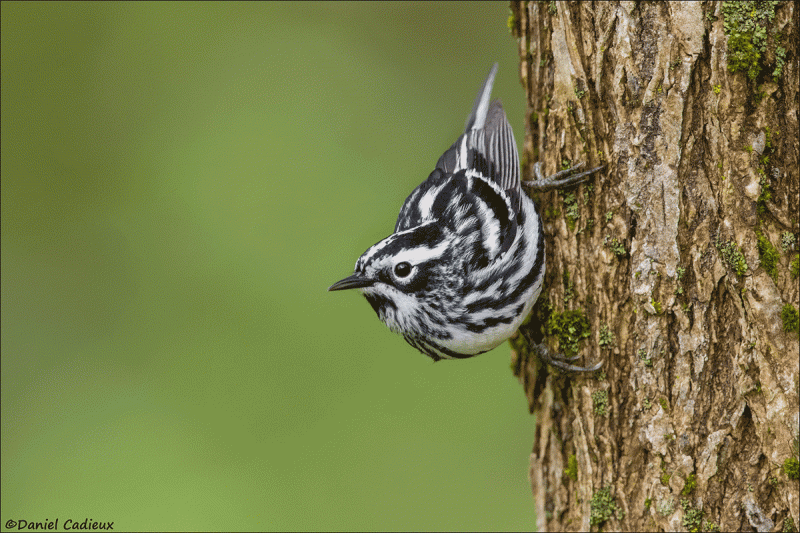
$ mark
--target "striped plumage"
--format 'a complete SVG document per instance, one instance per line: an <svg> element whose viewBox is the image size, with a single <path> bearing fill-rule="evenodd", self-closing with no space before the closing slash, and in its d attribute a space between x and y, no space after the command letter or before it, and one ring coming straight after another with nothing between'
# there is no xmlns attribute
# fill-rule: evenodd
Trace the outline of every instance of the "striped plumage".
<svg viewBox="0 0 800 533"><path fill-rule="evenodd" d="M500 103L489 101L497 67L495 63L480 91L466 123L465 131L441 157L432 173L408 197L401 208L393 234L369 248L357 261L354 274L331 286L329 290L359 288L383 322L392 330L403 335L407 342L435 360L446 358L466 358L491 350L509 338L528 314L541 291L545 268L545 251L541 220L532 201L521 189L519 160L513 133Z"/></svg>

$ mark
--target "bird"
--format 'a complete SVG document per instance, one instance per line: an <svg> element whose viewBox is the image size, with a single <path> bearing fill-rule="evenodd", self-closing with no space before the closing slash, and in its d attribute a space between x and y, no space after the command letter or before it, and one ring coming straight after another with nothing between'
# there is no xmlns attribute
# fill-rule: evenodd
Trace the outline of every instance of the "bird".
<svg viewBox="0 0 800 533"><path fill-rule="evenodd" d="M587 180L603 166L576 175L582 164L544 178L539 164L534 165L537 181L521 181L519 158L513 133L500 101L489 101L498 67L495 62L481 87L466 122L464 132L441 156L429 176L411 192L401 207L393 233L367 249L357 260L353 274L331 285L329 291L358 289L389 329L403 336L409 344L433 360L469 358L495 348L513 335L530 312L542 289L545 271L545 243L542 221L532 200L521 188L542 192L575 185ZM567 358L548 349L544 343L532 344L533 351L543 360L564 371L596 371L603 363L582 367L568 363L578 357Z"/></svg>

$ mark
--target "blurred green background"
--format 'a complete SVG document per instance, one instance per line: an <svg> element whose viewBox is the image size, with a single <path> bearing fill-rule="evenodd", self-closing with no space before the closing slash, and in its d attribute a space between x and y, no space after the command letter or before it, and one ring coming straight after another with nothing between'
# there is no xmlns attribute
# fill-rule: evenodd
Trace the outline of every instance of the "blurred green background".
<svg viewBox="0 0 800 533"><path fill-rule="evenodd" d="M493 61L501 62L494 95L502 98L519 142L523 133L524 94L519 82L515 39L507 32L507 3L200 4L2 3L2 519L115 521L115 530L406 529L529 530L535 526L527 469L534 428L521 387L510 373L508 344L473 360L433 363L386 329L360 294L325 292L331 283L349 274L359 254L392 231L400 205L460 133L477 91Z"/></svg>

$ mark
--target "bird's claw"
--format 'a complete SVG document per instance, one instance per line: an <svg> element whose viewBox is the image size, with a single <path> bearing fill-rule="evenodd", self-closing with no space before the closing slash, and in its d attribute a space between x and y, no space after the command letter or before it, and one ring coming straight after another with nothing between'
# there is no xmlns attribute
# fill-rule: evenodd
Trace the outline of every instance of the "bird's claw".
<svg viewBox="0 0 800 533"><path fill-rule="evenodd" d="M540 343L532 345L533 350L535 351L542 361L565 371L574 372L593 372L601 368L604 363L601 361L589 367L583 367L570 364L564 361L573 361L579 358L579 356L568 358L561 354L552 352L544 343Z"/></svg>
<svg viewBox="0 0 800 533"><path fill-rule="evenodd" d="M523 332L523 334L527 340L531 349L540 359L543 362L565 371L572 372L593 372L601 368L604 363L601 361L588 367L583 367L570 364L569 362L577 360L580 356L567 357L563 354L551 351L544 343L534 343L527 334Z"/></svg>
<svg viewBox="0 0 800 533"><path fill-rule="evenodd" d="M535 192L547 192L554 189L558 189L579 184L588 180L591 175L605 168L604 164L596 168L577 174L572 174L586 165L584 161L568 169L560 171L546 178L542 176L541 162L534 163L534 172L537 178L535 181L521 181L522 185Z"/></svg>

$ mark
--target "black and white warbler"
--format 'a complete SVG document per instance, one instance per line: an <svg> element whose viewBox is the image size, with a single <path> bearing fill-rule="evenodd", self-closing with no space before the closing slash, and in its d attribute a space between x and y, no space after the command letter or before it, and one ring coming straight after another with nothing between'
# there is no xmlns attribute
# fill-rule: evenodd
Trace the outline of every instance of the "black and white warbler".
<svg viewBox="0 0 800 533"><path fill-rule="evenodd" d="M356 262L354 274L332 285L329 291L359 288L379 317L391 330L401 334L408 343L434 360L467 358L491 350L509 338L529 313L541 291L545 270L545 243L541 220L532 201L521 189L522 185L539 192L582 182L602 167L570 176L579 166L543 179L537 164L538 181L521 182L518 154L512 130L499 101L489 102L497 68L495 63L479 92L466 123L465 131L439 159L433 172L407 198L400 211L393 234L369 248ZM561 368L574 371L596 370L600 364L585 369L563 362L542 344L534 346L541 358Z"/></svg>

